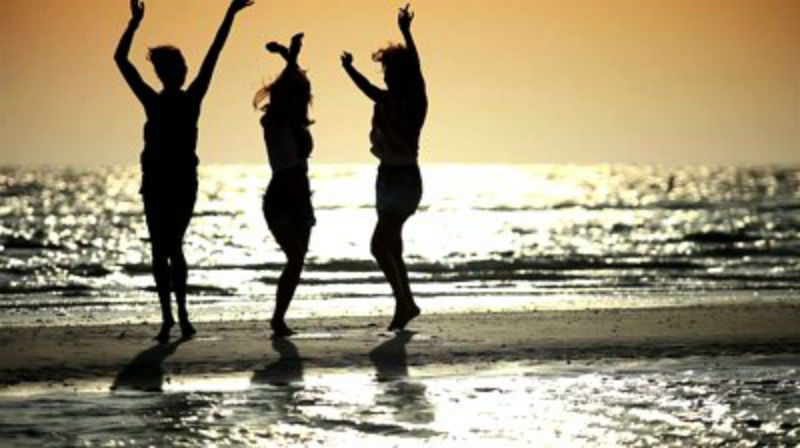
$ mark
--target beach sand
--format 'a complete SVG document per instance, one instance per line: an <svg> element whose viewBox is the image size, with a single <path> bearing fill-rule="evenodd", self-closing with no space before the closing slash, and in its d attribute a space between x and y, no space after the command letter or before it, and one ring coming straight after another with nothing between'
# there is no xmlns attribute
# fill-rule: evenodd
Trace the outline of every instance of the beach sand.
<svg viewBox="0 0 800 448"><path fill-rule="evenodd" d="M781 302L657 308L560 310L458 314L425 314L410 324L410 331L393 333L384 330L388 316L297 319L291 322L300 333L287 340L270 340L265 321L200 321L196 339L155 344L156 325L4 327L0 333L0 444L12 446L424 446L451 447L494 446L794 446L800 442L800 304Z"/></svg>
<svg viewBox="0 0 800 448"><path fill-rule="evenodd" d="M405 341L380 349L378 355L412 366L482 364L504 361L537 361L592 362L608 358L671 358L689 356L717 356L753 353L800 353L800 305L789 303L629 309L605 309L459 314L424 314L411 323ZM52 327L5 327L0 334L0 383L7 392L30 382L58 387L69 386L73 380L101 380L110 384L122 373L136 377L136 365L158 365L175 375L208 375L250 371L279 357L270 341L266 322L260 321L200 322L196 338L159 347L151 338L158 331L155 325L127 325ZM356 317L292 320L291 324L300 333L290 339L305 368L354 368L372 365L376 347L392 339L394 334L383 330L388 320L385 316ZM179 334L176 327L173 332L175 339Z"/></svg>

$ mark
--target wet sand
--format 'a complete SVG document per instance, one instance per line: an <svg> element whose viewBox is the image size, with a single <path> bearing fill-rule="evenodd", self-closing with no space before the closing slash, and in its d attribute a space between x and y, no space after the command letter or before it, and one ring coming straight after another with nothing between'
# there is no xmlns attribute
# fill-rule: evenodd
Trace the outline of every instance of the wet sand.
<svg viewBox="0 0 800 448"><path fill-rule="evenodd" d="M382 316L293 320L291 324L300 333L290 339L305 368L358 368L374 365L375 348L384 344L378 355L387 359L400 358L409 366L443 365L457 370L459 365L489 364L502 361L592 362L612 358L676 358L688 356L717 356L747 354L800 353L800 304L772 304L760 304L631 309L598 309L590 310L422 315L408 327L415 334L402 344L385 345L394 335L383 330L389 319ZM82 380L107 380L109 385L121 375L149 377L148 368L138 369L131 366L156 366L176 375L209 375L251 371L280 357L270 340L266 322L260 321L201 322L198 326L199 333L193 340L160 346L150 339L158 331L155 325L129 325L50 327L5 327L0 332L0 383L7 392L30 382L60 388Z"/></svg>

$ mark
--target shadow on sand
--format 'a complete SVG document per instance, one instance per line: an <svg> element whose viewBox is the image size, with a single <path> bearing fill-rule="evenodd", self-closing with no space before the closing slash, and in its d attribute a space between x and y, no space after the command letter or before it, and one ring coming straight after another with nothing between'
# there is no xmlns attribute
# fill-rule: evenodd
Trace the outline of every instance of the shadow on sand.
<svg viewBox="0 0 800 448"><path fill-rule="evenodd" d="M126 390L132 390L150 392L162 392L165 375L165 371L163 367L163 362L169 357L175 353L178 347L190 339L180 339L166 344L159 343L137 354L117 375L111 387L111 391Z"/></svg>
<svg viewBox="0 0 800 448"><path fill-rule="evenodd" d="M295 383L301 383L303 380L303 369L302 360L296 346L287 339L281 338L274 338L271 344L274 351L278 353L280 359L267 365L262 369L254 372L250 382L257 384L269 384L275 386L285 386Z"/></svg>

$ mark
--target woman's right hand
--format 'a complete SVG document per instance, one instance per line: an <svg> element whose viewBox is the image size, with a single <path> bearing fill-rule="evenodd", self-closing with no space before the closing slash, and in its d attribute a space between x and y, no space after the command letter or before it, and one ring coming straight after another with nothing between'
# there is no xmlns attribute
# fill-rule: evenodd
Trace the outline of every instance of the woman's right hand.
<svg viewBox="0 0 800 448"><path fill-rule="evenodd" d="M142 0L130 0L131 18L133 22L138 23L143 19L144 14L145 10L145 6Z"/></svg>
<svg viewBox="0 0 800 448"><path fill-rule="evenodd" d="M341 56L341 61L342 65L344 68L348 68L352 67L353 59L353 58L352 54L346 51L344 51Z"/></svg>
<svg viewBox="0 0 800 448"><path fill-rule="evenodd" d="M229 7L229 11L235 14L244 9L254 4L254 0L232 0Z"/></svg>

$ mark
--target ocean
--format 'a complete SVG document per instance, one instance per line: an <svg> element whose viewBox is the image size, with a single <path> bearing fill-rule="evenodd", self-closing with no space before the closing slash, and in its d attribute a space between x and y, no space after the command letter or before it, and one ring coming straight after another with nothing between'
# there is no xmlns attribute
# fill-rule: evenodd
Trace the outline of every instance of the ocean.
<svg viewBox="0 0 800 448"><path fill-rule="evenodd" d="M159 323L159 312L149 265L149 247L139 194L139 167L77 168L0 167L0 325L6 362L0 397L0 444L14 446L387 446L795 446L800 438L800 388L797 340L774 338L748 346L747 331L713 323L775 302L787 327L796 315L800 261L800 167L723 167L512 165L423 165L423 204L405 227L405 247L412 285L424 315L410 326L422 332L383 333L380 328L393 306L390 290L370 255L369 243L374 223L374 165L313 165L311 179L316 216L305 271L287 319L307 317L380 316L341 324L302 328L299 337L269 341L266 321L272 309L275 286L284 260L261 215L261 197L270 176L266 166L203 166L196 211L184 243L189 269L190 312L195 321L206 322L196 340L154 344L144 323ZM535 328L508 327L530 339L493 339L495 346L466 350L463 340L488 339L499 321ZM619 309L641 307L657 313L647 328L624 326ZM437 313L549 310L565 313L523 313L518 321L487 314L471 320ZM595 342L579 325L603 321ZM696 311L681 322L670 322L675 309ZM688 333L676 343L663 338L676 328ZM567 344L548 359L545 348L561 340ZM102 367L107 359L128 359L127 364ZM741 301L746 307L704 307ZM576 332L575 340L552 331ZM230 324L243 319L248 331ZM771 334L795 334L785 327Z"/></svg>
<svg viewBox="0 0 800 448"><path fill-rule="evenodd" d="M742 296L793 296L800 284L800 167L691 167L604 165L431 165L423 165L424 196L419 211L409 220L404 231L406 257L415 294L427 306L502 308L517 306L604 306L671 305ZM22 325L90 321L140 321L157 319L155 292L149 268L149 250L140 197L138 166L95 168L0 168L0 324ZM189 264L190 305L202 318L265 316L271 308L276 280L285 261L263 220L260 201L270 175L266 165L202 166L198 200L184 246ZM374 165L311 165L311 183L317 220L293 310L302 315L373 312L376 306L391 307L390 290L369 252L369 241L376 218L374 207Z"/></svg>

